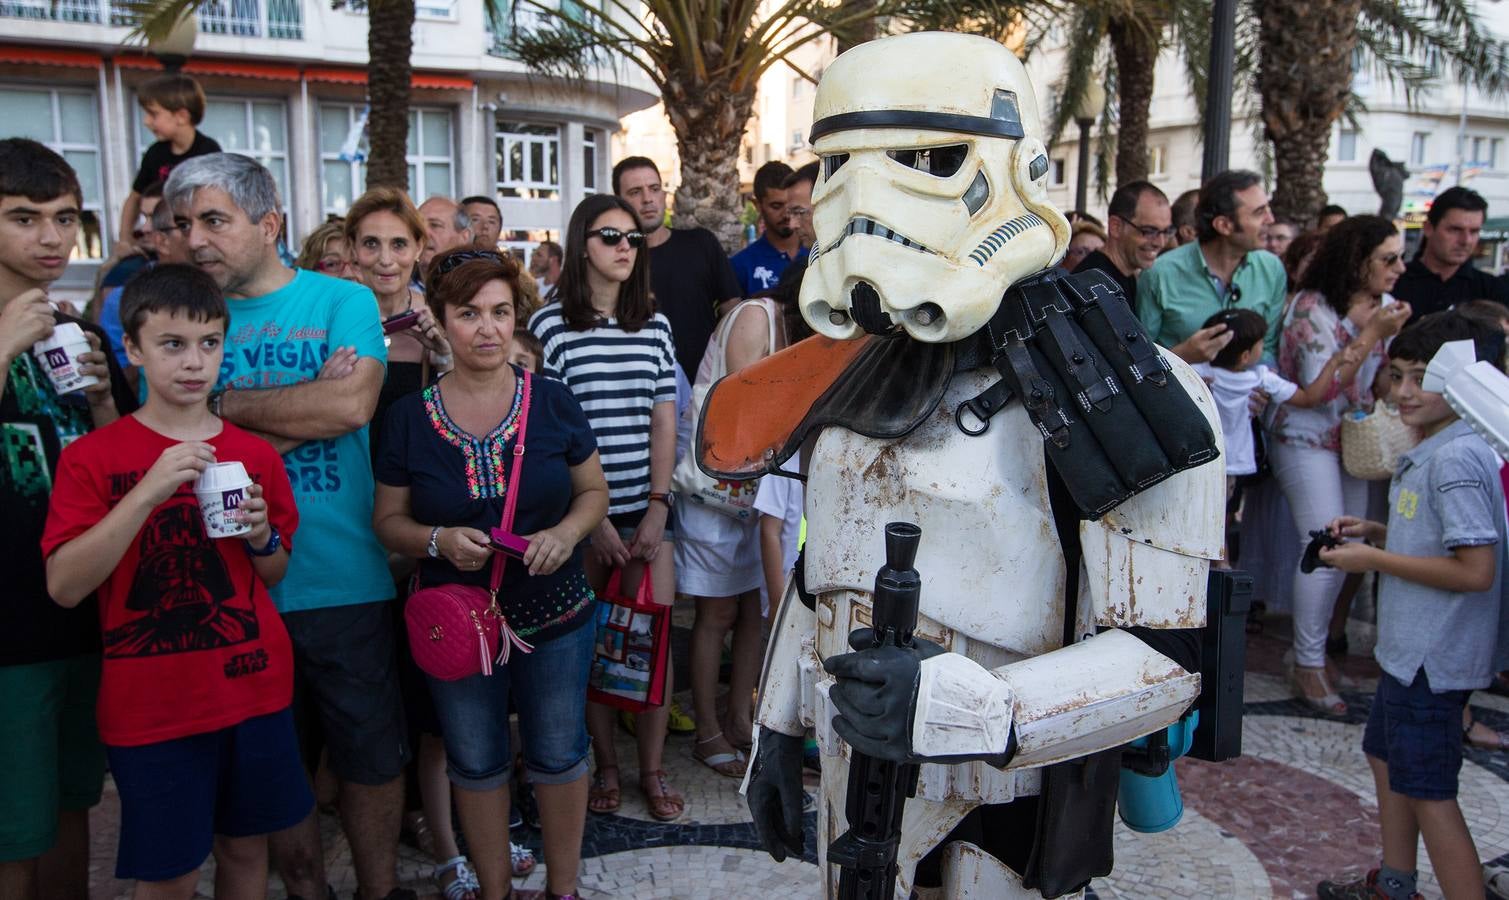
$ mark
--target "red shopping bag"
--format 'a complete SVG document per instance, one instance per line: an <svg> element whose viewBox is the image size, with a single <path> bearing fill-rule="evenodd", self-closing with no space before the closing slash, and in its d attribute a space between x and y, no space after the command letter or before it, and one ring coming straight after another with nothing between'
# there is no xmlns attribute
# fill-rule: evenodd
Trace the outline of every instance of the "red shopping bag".
<svg viewBox="0 0 1509 900"><path fill-rule="evenodd" d="M614 570L600 600L593 660L589 680L588 700L639 713L663 705L670 647L671 607L655 603L650 573L647 565L635 597L624 597L621 586L623 571L621 567Z"/></svg>

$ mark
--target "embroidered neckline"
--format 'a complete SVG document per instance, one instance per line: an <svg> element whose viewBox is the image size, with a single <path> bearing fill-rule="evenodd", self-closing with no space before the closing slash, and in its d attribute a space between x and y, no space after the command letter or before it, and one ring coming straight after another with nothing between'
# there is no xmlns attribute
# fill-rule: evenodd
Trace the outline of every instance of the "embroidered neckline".
<svg viewBox="0 0 1509 900"><path fill-rule="evenodd" d="M517 434L523 398L523 379L516 371L514 396L509 412L502 422L486 435L479 438L460 428L449 416L442 401L439 382L424 389L422 393L425 408L432 427L441 438L461 451L465 464L465 472L469 496L475 500L497 499L506 495L505 446Z"/></svg>

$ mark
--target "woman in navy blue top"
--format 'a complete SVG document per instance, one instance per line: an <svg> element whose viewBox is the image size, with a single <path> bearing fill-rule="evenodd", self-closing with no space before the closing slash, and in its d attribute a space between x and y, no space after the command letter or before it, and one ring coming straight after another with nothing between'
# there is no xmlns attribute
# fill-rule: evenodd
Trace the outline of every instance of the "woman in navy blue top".
<svg viewBox="0 0 1509 900"><path fill-rule="evenodd" d="M484 897L506 896L510 887L508 789L513 759L508 723L509 694L515 694L526 768L541 806L548 890L552 896L574 896L587 797L586 687L593 650L594 597L583 568L581 544L607 514L608 494L592 428L567 387L547 378L532 379L524 455L516 466L513 451L522 420L525 384L522 371L508 363L520 277L518 264L495 251L461 250L441 255L431 263L426 299L452 348L454 369L431 386L396 402L390 410L375 471L378 483L374 519L377 534L389 551L417 558L420 585L459 584L488 585L492 556L488 531L500 523L509 481L520 478L513 532L530 543L522 562L508 561L497 598L507 627L532 648L526 653L517 648L495 672L454 681L428 680L440 722L458 811Z"/></svg>

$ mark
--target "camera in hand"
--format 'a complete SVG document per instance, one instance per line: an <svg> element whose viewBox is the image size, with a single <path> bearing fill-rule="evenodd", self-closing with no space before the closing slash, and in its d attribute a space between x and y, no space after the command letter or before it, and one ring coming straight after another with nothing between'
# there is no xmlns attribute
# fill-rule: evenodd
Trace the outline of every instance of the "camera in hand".
<svg viewBox="0 0 1509 900"><path fill-rule="evenodd" d="M1342 540L1325 529L1309 531L1311 540L1305 549L1300 564L1300 571L1305 574L1310 574L1318 567L1331 567L1322 560L1319 554L1322 549L1334 548L1341 545Z"/></svg>

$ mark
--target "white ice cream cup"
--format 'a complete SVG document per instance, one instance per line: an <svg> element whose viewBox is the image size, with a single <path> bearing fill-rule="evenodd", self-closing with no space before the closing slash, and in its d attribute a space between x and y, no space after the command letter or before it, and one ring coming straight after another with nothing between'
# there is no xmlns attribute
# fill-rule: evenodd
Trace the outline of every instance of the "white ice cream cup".
<svg viewBox="0 0 1509 900"><path fill-rule="evenodd" d="M78 324L67 322L56 326L51 337L34 343L33 352L42 368L46 371L58 394L66 394L98 383L99 379L92 375L81 375L79 357L92 349L82 329Z"/></svg>
<svg viewBox="0 0 1509 900"><path fill-rule="evenodd" d="M212 538L234 537L249 534L252 526L229 517L249 496L249 488L252 483L243 465L239 462L211 463L195 482L195 493L201 508L206 533Z"/></svg>

